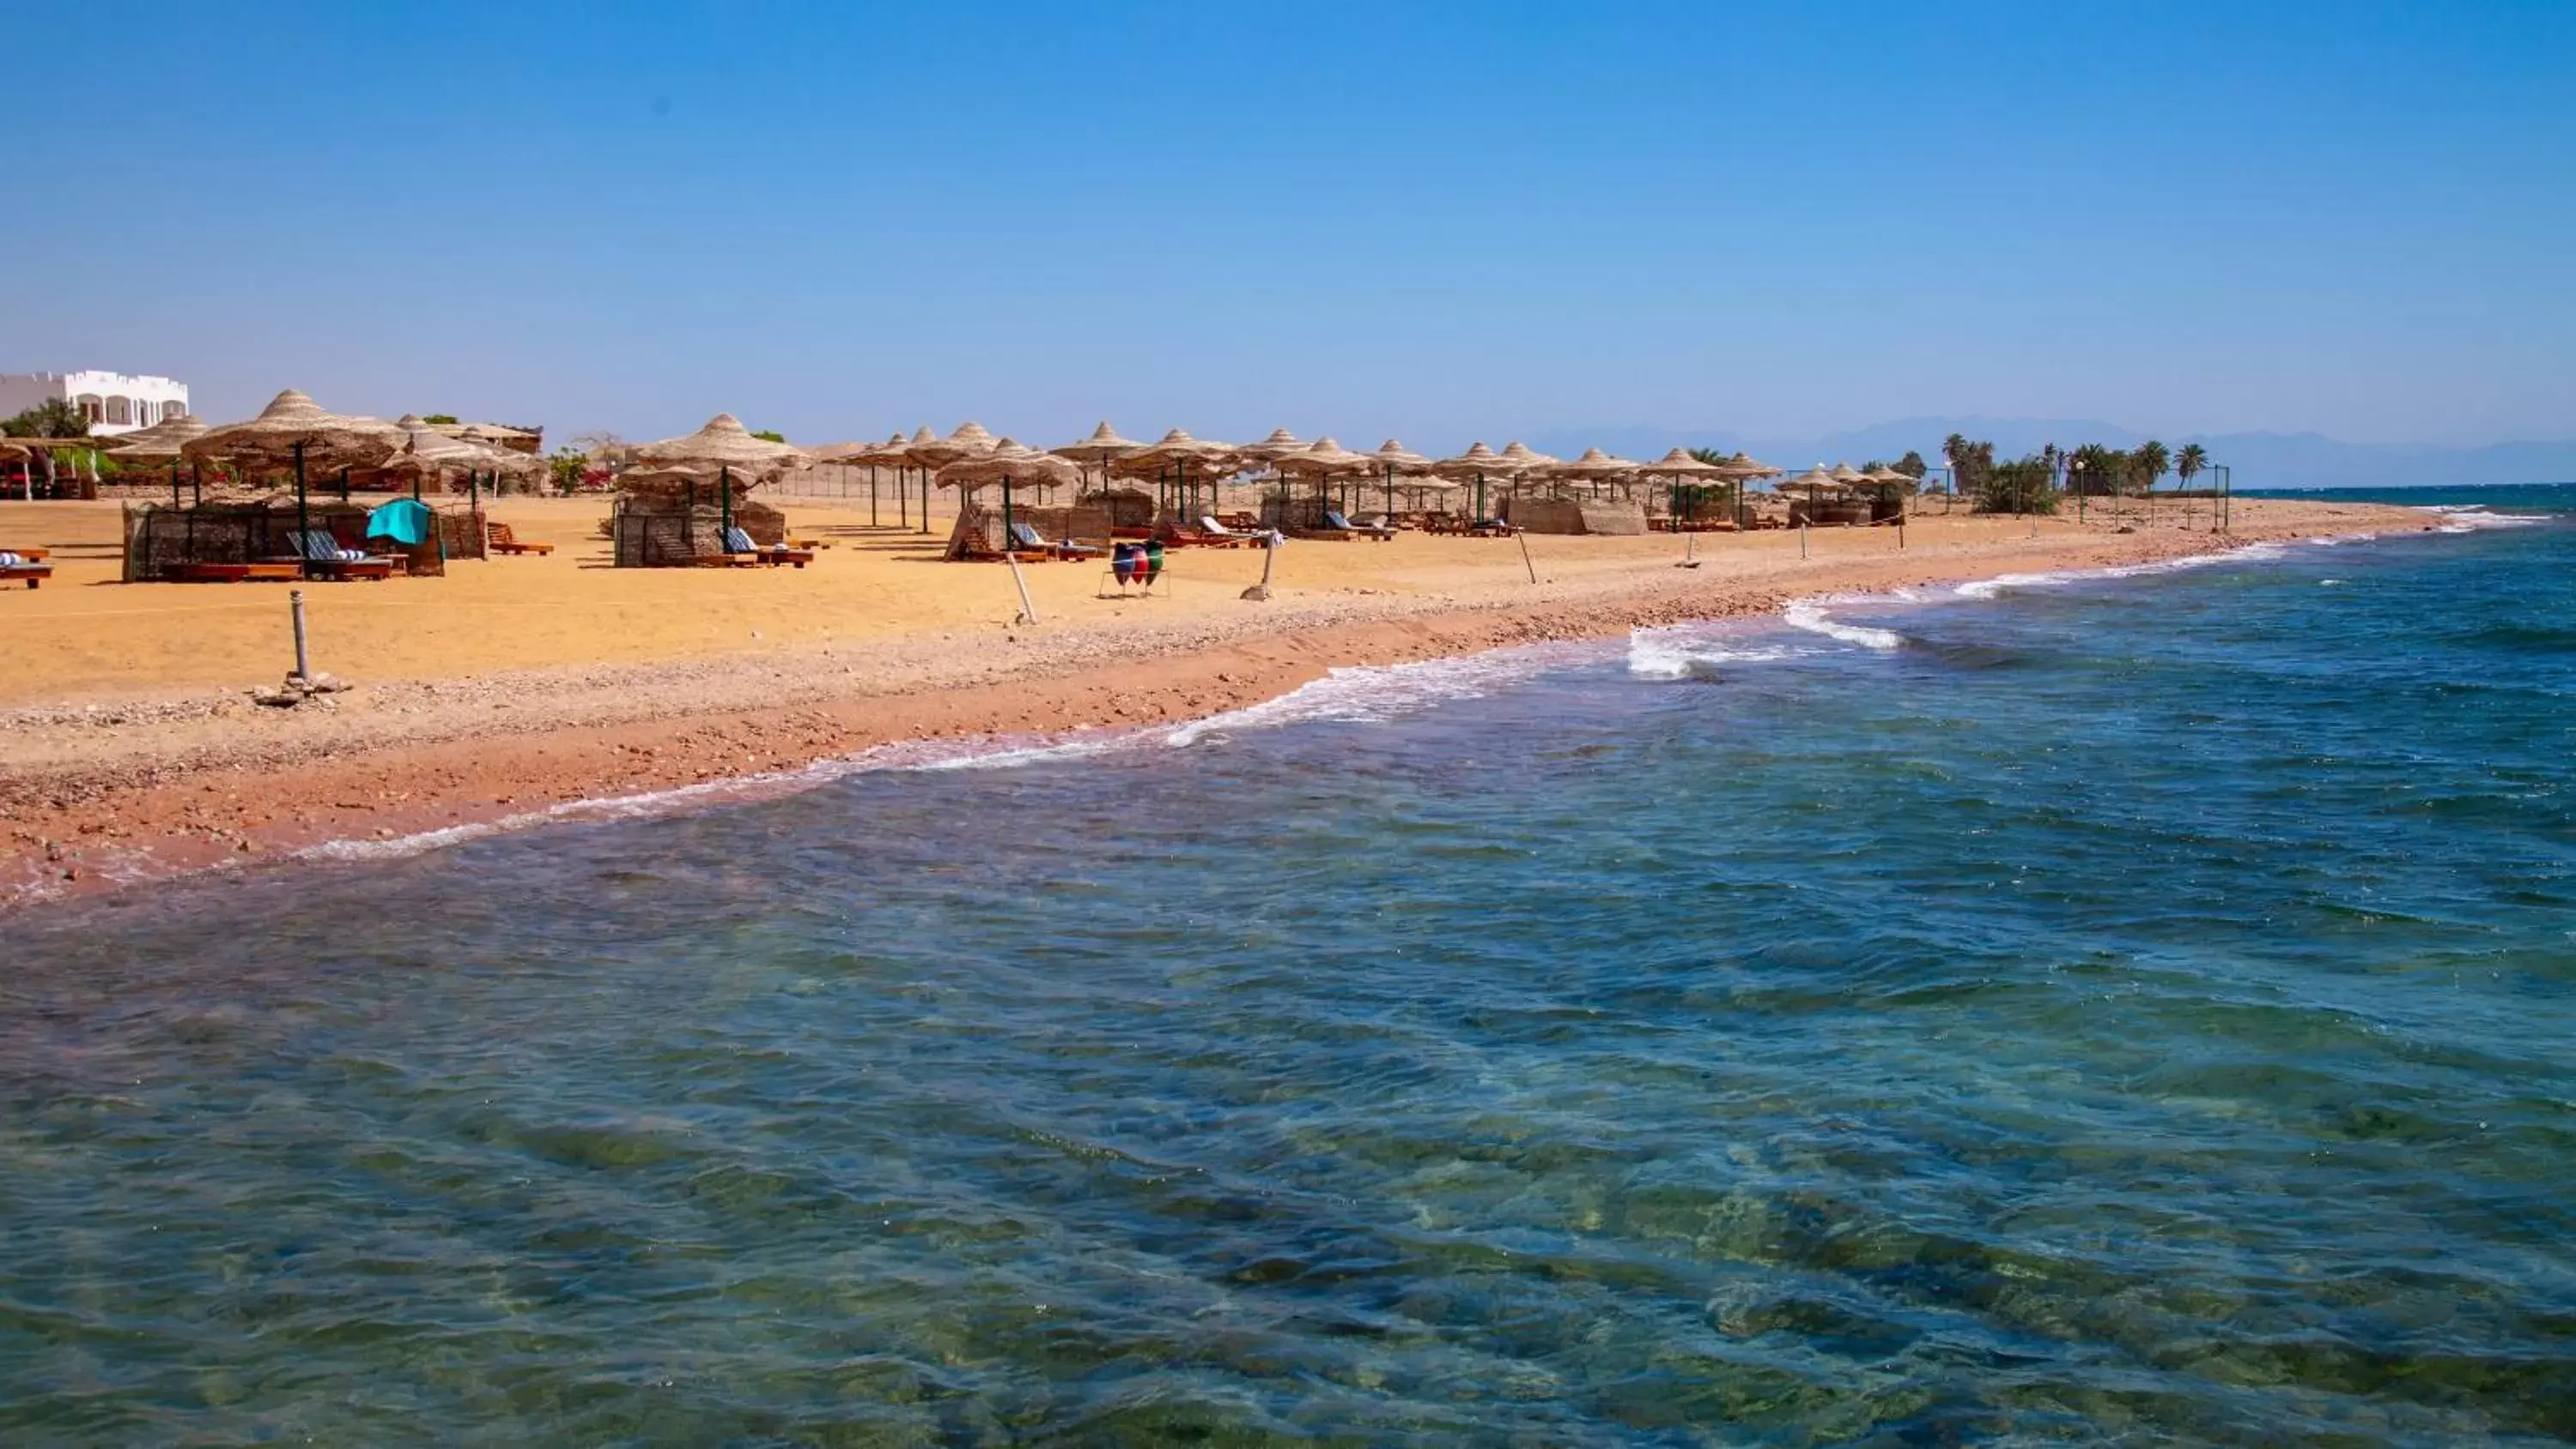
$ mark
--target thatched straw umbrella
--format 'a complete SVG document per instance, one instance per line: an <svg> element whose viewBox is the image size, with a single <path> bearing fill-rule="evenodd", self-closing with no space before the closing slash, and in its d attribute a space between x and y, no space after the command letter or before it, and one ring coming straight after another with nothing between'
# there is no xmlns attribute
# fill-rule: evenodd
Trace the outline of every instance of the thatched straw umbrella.
<svg viewBox="0 0 2576 1449"><path fill-rule="evenodd" d="M1431 459L1407 450L1397 439L1389 438L1369 456L1382 472L1387 494L1388 513L1394 513L1395 480L1400 475L1419 477L1429 475L1433 466Z"/></svg>
<svg viewBox="0 0 2576 1449"><path fill-rule="evenodd" d="M694 433L638 446L637 457L647 465L673 464L710 466L749 478L769 478L806 460L806 454L790 445L753 436L732 413L719 413Z"/></svg>
<svg viewBox="0 0 2576 1449"><path fill-rule="evenodd" d="M1276 429L1259 441L1239 446L1235 451L1241 456L1267 463L1293 452L1301 451L1309 446L1284 427Z"/></svg>
<svg viewBox="0 0 2576 1449"><path fill-rule="evenodd" d="M1752 479L1775 476L1783 470L1750 457L1740 450L1719 465L1724 471L1724 475L1733 485L1733 516L1740 527L1746 522L1743 494L1744 484Z"/></svg>
<svg viewBox="0 0 2576 1449"><path fill-rule="evenodd" d="M1048 487L1082 482L1084 475L1079 464L1051 453L1030 449L1005 436L990 447L962 457L939 468L936 476L940 486L958 488L963 495L970 495L976 488L998 482L1002 489L1002 513L1006 552L1012 547L1012 490L1015 482Z"/></svg>
<svg viewBox="0 0 2576 1449"><path fill-rule="evenodd" d="M1521 480L1539 474L1545 469L1559 464L1562 460L1530 448L1516 439L1506 444L1499 455L1515 469L1514 480L1509 491L1516 495Z"/></svg>
<svg viewBox="0 0 2576 1449"><path fill-rule="evenodd" d="M181 446L208 431L208 425L189 414L181 414L121 436L116 447L108 450L106 455L126 465L167 463L169 467L173 507L180 506ZM201 495L201 469L196 471L197 491Z"/></svg>
<svg viewBox="0 0 2576 1449"><path fill-rule="evenodd" d="M1144 480L1150 478L1156 483L1158 511L1168 505L1161 492L1168 484L1175 489L1181 507L1186 508L1195 495L1191 471L1194 466L1200 470L1200 482L1211 471L1243 456L1246 450L1216 441L1198 439L1176 426L1155 443L1112 461L1104 467L1104 476Z"/></svg>
<svg viewBox="0 0 2576 1449"><path fill-rule="evenodd" d="M721 529L731 529L731 480L740 479L746 487L775 478L782 470L803 463L805 455L790 445L753 436L733 413L718 413L697 432L638 446L637 457L647 465L687 465L716 468L720 479Z"/></svg>
<svg viewBox="0 0 2576 1449"><path fill-rule="evenodd" d="M472 428L455 435L430 425L413 415L396 421L407 435L403 448L382 466L387 471L412 477L414 498L419 498L421 481L430 474L465 473L473 505L479 506L479 487L482 476L528 476L545 471L548 465L541 457L493 445Z"/></svg>
<svg viewBox="0 0 2576 1449"><path fill-rule="evenodd" d="M1091 435L1076 442L1048 450L1055 455L1100 469L1105 483L1107 465L1114 460L1143 450L1146 445L1123 437L1105 420L1101 420Z"/></svg>
<svg viewBox="0 0 2576 1449"><path fill-rule="evenodd" d="M210 458L231 463L246 477L253 467L291 466L295 475L299 539L309 531L308 467L316 462L341 468L344 485L350 468L380 466L405 441L401 429L376 418L330 414L300 390L288 389L278 394L257 418L211 429L181 444L181 458L196 465Z"/></svg>
<svg viewBox="0 0 2576 1449"><path fill-rule="evenodd" d="M1597 487L1604 482L1634 478L1643 466L1634 461L1609 455L1594 446L1571 462L1554 462L1532 470L1532 475L1552 484L1567 482L1589 482Z"/></svg>
<svg viewBox="0 0 2576 1449"><path fill-rule="evenodd" d="M902 450L903 460L917 470L921 481L921 515L918 532L929 534L930 488L934 474L945 466L992 449L997 439L979 423L970 420L961 424L946 438L938 437L926 424L918 429Z"/></svg>
<svg viewBox="0 0 2576 1449"><path fill-rule="evenodd" d="M1519 475L1521 466L1496 453L1482 441L1477 441L1465 453L1433 463L1433 470L1441 476L1462 482L1472 480L1475 486L1474 523L1486 522L1486 484L1489 477L1513 478Z"/></svg>
<svg viewBox="0 0 2576 1449"><path fill-rule="evenodd" d="M1375 471L1378 464L1371 455L1352 452L1327 435L1307 447L1281 455L1271 461L1283 476L1310 478L1317 484L1319 507L1330 507L1327 495L1331 480L1363 476Z"/></svg>
<svg viewBox="0 0 2576 1449"><path fill-rule="evenodd" d="M1821 494L1827 490L1840 491L1844 485L1820 463L1804 473L1785 479L1774 487L1781 489L1804 487L1807 491L1807 519L1812 525Z"/></svg>
<svg viewBox="0 0 2576 1449"><path fill-rule="evenodd" d="M1677 445L1661 458L1640 468L1639 475L1646 477L1664 477L1671 480L1671 502L1669 511L1678 524L1682 517L1681 490L1687 485L1685 480L1724 478L1727 472L1723 465L1704 462Z"/></svg>

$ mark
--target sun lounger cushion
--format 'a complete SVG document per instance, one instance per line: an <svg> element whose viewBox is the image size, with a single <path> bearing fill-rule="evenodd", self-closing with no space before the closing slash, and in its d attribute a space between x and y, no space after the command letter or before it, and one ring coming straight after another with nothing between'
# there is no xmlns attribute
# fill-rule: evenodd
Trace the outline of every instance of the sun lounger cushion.
<svg viewBox="0 0 2576 1449"><path fill-rule="evenodd" d="M1010 526L1011 536L1020 547L1031 549L1042 549L1049 546L1030 524L1022 521L1014 521Z"/></svg>
<svg viewBox="0 0 2576 1449"><path fill-rule="evenodd" d="M724 539L725 551L733 553L753 553L758 551L758 547L743 528L737 526L725 530Z"/></svg>
<svg viewBox="0 0 2576 1449"><path fill-rule="evenodd" d="M364 551L341 548L329 533L323 530L309 530L297 536L297 555L304 560L322 562L355 562L367 560L368 556Z"/></svg>
<svg viewBox="0 0 2576 1449"><path fill-rule="evenodd" d="M15 552L0 551L0 567L13 567L28 562Z"/></svg>

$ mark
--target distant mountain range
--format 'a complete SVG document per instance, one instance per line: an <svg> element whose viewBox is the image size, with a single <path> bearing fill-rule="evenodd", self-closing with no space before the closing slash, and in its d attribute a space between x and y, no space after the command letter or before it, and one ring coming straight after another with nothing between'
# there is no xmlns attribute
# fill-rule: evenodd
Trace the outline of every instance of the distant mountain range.
<svg viewBox="0 0 2576 1449"><path fill-rule="evenodd" d="M2237 488L2379 487L2576 481L2576 440L2513 442L2471 446L2357 444L2312 433L2247 432L2166 436L2169 449L2197 442L2215 462L2228 465ZM1998 457L2019 457L2052 442L2065 449L2092 442L2126 449L2146 440L2147 435L2110 422L2088 419L1932 417L1900 420L1816 437L1757 437L1722 429L1689 430L1647 425L1610 426L1533 435L1525 440L1539 451L1570 457L1593 445L1626 457L1653 458L1676 446L1740 449L1786 469L1839 462L1894 461L1911 448L1939 467L1941 441L1953 432L1996 444Z"/></svg>

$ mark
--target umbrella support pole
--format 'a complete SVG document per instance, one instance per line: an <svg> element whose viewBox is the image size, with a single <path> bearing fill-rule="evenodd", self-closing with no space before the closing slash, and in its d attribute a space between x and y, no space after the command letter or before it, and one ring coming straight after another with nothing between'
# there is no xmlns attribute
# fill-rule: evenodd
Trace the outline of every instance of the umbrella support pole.
<svg viewBox="0 0 2576 1449"><path fill-rule="evenodd" d="M293 446L293 454L297 499L298 534L296 554L303 563L298 573L309 578L313 570L308 547L309 519L307 481L304 443L299 440Z"/></svg>
<svg viewBox="0 0 2576 1449"><path fill-rule="evenodd" d="M1523 556L1528 582L1534 585L1539 582L1526 539L1526 531L1515 528L1514 536L1518 542Z"/></svg>
<svg viewBox="0 0 2576 1449"><path fill-rule="evenodd" d="M1021 568L1014 551L1006 545L1004 555L1012 576L1021 604L1021 614L1015 622L1027 625L1040 623Z"/></svg>

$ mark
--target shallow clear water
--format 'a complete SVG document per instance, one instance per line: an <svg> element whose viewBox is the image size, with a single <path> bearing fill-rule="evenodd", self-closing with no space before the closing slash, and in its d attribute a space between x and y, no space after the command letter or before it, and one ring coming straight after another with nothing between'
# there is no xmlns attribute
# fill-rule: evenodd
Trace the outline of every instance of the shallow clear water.
<svg viewBox="0 0 2576 1449"><path fill-rule="evenodd" d="M876 770L770 803L505 836L387 862L308 867L13 920L0 1015L0 1442L635 1442L1398 1441L1592 1443L2512 1440L2576 1430L2576 527L2542 526L2275 551L2206 567L1985 589L1346 677L1241 718L993 768Z"/></svg>

